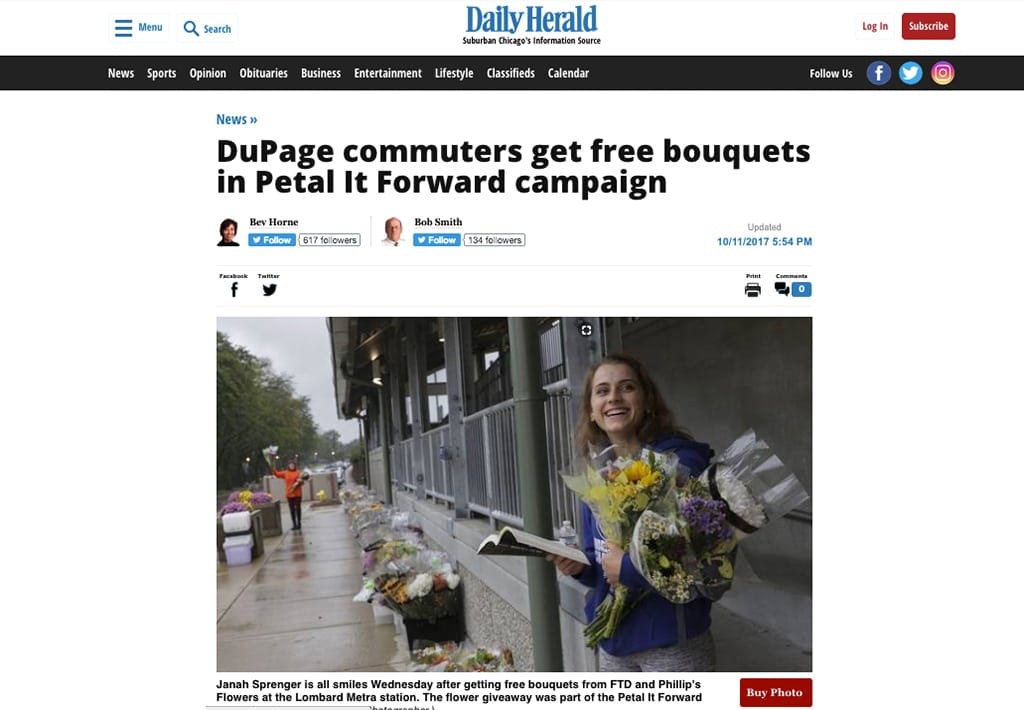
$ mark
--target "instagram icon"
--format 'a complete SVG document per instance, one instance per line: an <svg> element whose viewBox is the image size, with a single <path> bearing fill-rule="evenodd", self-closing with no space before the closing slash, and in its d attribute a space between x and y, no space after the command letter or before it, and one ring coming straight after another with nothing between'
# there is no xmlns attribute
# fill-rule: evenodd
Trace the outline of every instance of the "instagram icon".
<svg viewBox="0 0 1024 710"><path fill-rule="evenodd" d="M955 76L955 71L953 65L949 62L944 60L935 63L931 68L931 79L936 84L945 86L951 83Z"/></svg>

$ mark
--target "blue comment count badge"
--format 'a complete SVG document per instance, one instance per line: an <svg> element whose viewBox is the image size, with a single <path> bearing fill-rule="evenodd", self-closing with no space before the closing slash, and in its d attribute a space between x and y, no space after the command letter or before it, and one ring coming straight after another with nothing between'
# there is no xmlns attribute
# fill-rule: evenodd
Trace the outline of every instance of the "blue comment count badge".
<svg viewBox="0 0 1024 710"><path fill-rule="evenodd" d="M298 236L294 233L248 233L248 243L250 247L292 247L296 246Z"/></svg>
<svg viewBox="0 0 1024 710"><path fill-rule="evenodd" d="M413 233L413 245L417 247L457 247L461 246L461 233Z"/></svg>

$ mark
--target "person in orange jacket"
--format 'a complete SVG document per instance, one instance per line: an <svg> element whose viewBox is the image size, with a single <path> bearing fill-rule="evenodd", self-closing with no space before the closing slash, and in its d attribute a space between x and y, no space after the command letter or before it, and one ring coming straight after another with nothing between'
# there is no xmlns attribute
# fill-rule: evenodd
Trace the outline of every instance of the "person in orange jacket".
<svg viewBox="0 0 1024 710"><path fill-rule="evenodd" d="M300 471L298 470L296 460L293 458L288 461L286 470L280 470L275 467L271 467L272 472L275 476L284 480L285 488L285 496L288 503L292 524L292 531L301 531L301 522L302 480Z"/></svg>

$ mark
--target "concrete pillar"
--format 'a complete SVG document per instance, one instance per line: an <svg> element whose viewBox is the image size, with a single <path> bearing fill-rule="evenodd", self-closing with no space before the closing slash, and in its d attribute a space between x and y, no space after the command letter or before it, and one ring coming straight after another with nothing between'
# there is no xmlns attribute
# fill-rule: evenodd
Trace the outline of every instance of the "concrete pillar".
<svg viewBox="0 0 1024 710"><path fill-rule="evenodd" d="M470 518L469 501L469 474L465 455L466 447L466 439L463 418L465 414L465 369L463 359L463 331L461 325L465 319L453 318L444 318L443 323L449 426L448 458L445 462L452 473L452 492L454 500L455 518Z"/></svg>
<svg viewBox="0 0 1024 710"><path fill-rule="evenodd" d="M544 409L545 394L542 387L539 337L535 318L508 318L517 458L520 474L520 495L525 530L550 539L553 528L548 472ZM563 670L559 613L560 607L555 566L542 558L527 557L530 617L533 637L535 670L542 673Z"/></svg>
<svg viewBox="0 0 1024 710"><path fill-rule="evenodd" d="M412 418L413 474L417 499L425 499L425 472L429 469L426 457L430 453L425 451L426 441L424 435L424 413L426 404L424 395L426 374L425 351L422 340L422 329L420 321L414 318L405 319L405 350L408 360L409 394L412 405Z"/></svg>
<svg viewBox="0 0 1024 710"><path fill-rule="evenodd" d="M605 355L604 347L605 337L604 320L599 317L574 317L562 317L562 333L566 375L571 389L571 410L574 416L580 410L582 394L580 390L584 373L595 362Z"/></svg>

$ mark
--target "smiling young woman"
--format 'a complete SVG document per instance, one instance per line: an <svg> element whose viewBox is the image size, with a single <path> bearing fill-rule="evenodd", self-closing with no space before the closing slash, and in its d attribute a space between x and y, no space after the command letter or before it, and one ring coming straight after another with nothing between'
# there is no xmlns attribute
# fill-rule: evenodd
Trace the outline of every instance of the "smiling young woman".
<svg viewBox="0 0 1024 710"><path fill-rule="evenodd" d="M621 622L613 636L599 643L599 670L604 671L713 671L715 663L714 643L710 632L712 599L702 597L678 606L658 594L636 569L623 550L608 542L589 506L582 505L580 546L592 564L588 565L558 557L551 558L560 571L595 589L586 606L588 622L594 619L595 611L616 585L625 585L637 603ZM712 449L675 424L671 411L642 362L626 354L613 354L592 365L583 380L583 396L576 429L576 447L584 459L614 446L615 456L635 456L644 448L677 455L682 476L700 476L714 454Z"/></svg>

